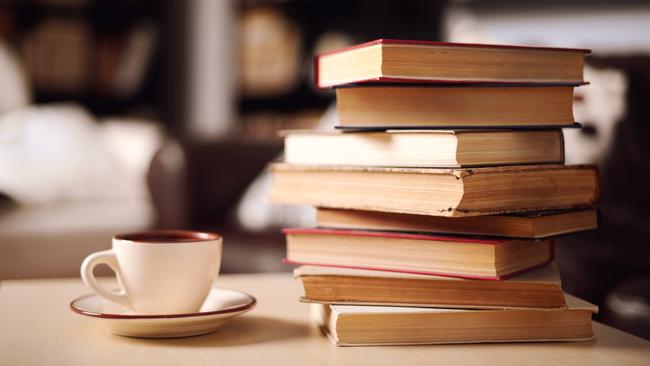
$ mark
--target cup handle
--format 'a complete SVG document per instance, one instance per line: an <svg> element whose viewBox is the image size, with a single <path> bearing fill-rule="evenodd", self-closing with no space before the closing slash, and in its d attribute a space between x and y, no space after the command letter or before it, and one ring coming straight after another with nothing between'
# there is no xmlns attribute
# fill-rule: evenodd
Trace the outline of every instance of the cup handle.
<svg viewBox="0 0 650 366"><path fill-rule="evenodd" d="M124 288L121 278L121 274L115 253L111 249L94 253L85 258L81 266L81 276L84 283L93 289L100 296L113 302L127 307L132 308L131 302ZM115 273L120 287L120 291L116 291L110 290L101 285L96 279L93 272L94 268L100 264L105 264L111 268Z"/></svg>

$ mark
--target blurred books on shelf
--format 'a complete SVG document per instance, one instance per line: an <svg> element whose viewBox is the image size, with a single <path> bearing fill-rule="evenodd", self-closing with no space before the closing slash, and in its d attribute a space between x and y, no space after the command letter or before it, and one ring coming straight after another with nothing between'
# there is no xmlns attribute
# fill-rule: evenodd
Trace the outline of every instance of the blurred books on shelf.
<svg viewBox="0 0 650 366"><path fill-rule="evenodd" d="M314 109L305 109L292 112L281 112L265 111L245 113L241 115L240 120L238 125L240 137L248 140L281 141L280 131L291 129L315 129L323 111Z"/></svg>
<svg viewBox="0 0 650 366"><path fill-rule="evenodd" d="M159 37L156 27L149 21L142 21L137 23L124 35L116 33L103 34L97 41L96 89L102 94L123 99L130 98L141 88L151 63Z"/></svg>
<svg viewBox="0 0 650 366"><path fill-rule="evenodd" d="M135 24L129 32L124 41L124 45L111 84L112 93L118 97L125 98L133 96L141 87L151 63L158 41L158 31L154 24L150 21L142 21Z"/></svg>
<svg viewBox="0 0 650 366"><path fill-rule="evenodd" d="M269 7L253 7L243 11L240 22L241 37L239 55L239 66L240 86L244 96L255 97L271 96L285 93L296 87L300 77L301 49L302 34L299 27L281 12Z"/></svg>
<svg viewBox="0 0 650 366"><path fill-rule="evenodd" d="M76 19L67 19L51 18L39 23L30 33L26 34L22 42L22 51L29 74L36 88L48 91L54 91L70 93L85 92L92 82L92 52L93 43L90 26L87 21Z"/></svg>
<svg viewBox="0 0 650 366"><path fill-rule="evenodd" d="M157 42L158 34L156 27L149 21L138 22L126 33L115 32L96 35L89 22L78 19L61 19L53 17L37 25L23 40L22 49L28 71L37 90L53 93L79 94L89 92L123 98L129 98L139 90L148 71Z"/></svg>
<svg viewBox="0 0 650 366"><path fill-rule="evenodd" d="M46 0L42 1L5 2L0 5L0 36L9 48L14 48L24 73L32 104L64 102L80 104L94 114L105 115L145 115L164 121L161 94L168 93L162 87L169 79L161 75L171 52L161 51L172 47L169 39L163 44L159 41L164 28L168 24L162 22L164 5L148 1L110 2L96 2L84 0Z"/></svg>

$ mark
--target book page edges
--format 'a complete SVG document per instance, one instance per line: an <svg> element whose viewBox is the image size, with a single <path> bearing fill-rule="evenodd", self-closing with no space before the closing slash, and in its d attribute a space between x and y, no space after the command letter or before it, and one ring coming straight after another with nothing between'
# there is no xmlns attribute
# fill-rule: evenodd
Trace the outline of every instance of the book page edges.
<svg viewBox="0 0 650 366"><path fill-rule="evenodd" d="M462 312L487 311L524 311L531 310L543 312L551 311L588 311L596 314L599 308L595 305L583 300L569 294L565 293L567 308L544 308L524 309L518 308L515 310L502 310L494 309L490 310L447 308L433 308L411 307L377 306L343 305L329 305L333 313L339 316L366 314L389 314L393 313L406 314L433 313Z"/></svg>
<svg viewBox="0 0 650 366"><path fill-rule="evenodd" d="M338 302L321 301L312 300L303 296L299 297L300 302L307 304L336 305L370 306L387 307L397 307L420 308L454 309L467 310L527 310L550 309L567 309L566 305L558 307L552 308L526 307L504 306L482 305L462 305L434 304L413 304L403 303L397 304L393 303L371 302L354 302L354 304L349 304Z"/></svg>
<svg viewBox="0 0 650 366"><path fill-rule="evenodd" d="M594 165L585 164L577 165L551 164L529 165L489 167L471 168L461 168L451 169L447 168L383 167L361 166L327 165L292 164L281 162L275 162L270 164L271 171L339 171L362 172L393 173L436 174L455 175L460 178L470 174L478 174L508 172L529 171L563 170L580 169L597 171Z"/></svg>
<svg viewBox="0 0 650 366"><path fill-rule="evenodd" d="M354 346L385 346L408 345L433 345L456 344L469 344L492 343L519 343L542 342L561 342L584 341L591 341L596 339L595 334L594 336L583 338L573 338L551 339L523 339L501 340L482 340L460 341L432 342L389 342L367 343L351 343L339 342L330 336L330 340L337 346L349 347ZM329 336L329 329L324 329L325 333Z"/></svg>
<svg viewBox="0 0 650 366"><path fill-rule="evenodd" d="M384 278L409 279L439 280L450 281L468 281L465 279L451 277L392 272L377 271L351 268L325 267L305 265L294 269L293 274L295 278L306 276L344 276L361 277ZM541 283L550 283L561 286L561 280L556 265L552 263L551 264L505 280L503 281L518 282Z"/></svg>

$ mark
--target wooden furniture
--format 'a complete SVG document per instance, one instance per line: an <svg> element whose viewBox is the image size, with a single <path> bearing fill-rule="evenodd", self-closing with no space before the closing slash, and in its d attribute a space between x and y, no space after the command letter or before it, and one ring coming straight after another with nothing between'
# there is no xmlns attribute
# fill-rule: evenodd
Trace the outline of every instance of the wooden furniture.
<svg viewBox="0 0 650 366"><path fill-rule="evenodd" d="M95 320L74 314L67 308L70 300L91 291L77 279L27 280L9 280L0 282L0 365L116 365L127 364L150 365L351 365L443 364L484 365L526 364L531 365L563 364L568 365L646 365L650 359L650 343L641 339L598 323L593 324L598 340L588 342L451 345L388 347L366 347L336 348L309 320L309 306L298 302L298 297L301 292L299 281L292 279L289 274L256 274L252 275L223 275L217 281L218 286L245 291L257 297L258 305L254 310L225 324L220 331L208 335L188 338L151 340L121 337L111 334Z"/></svg>

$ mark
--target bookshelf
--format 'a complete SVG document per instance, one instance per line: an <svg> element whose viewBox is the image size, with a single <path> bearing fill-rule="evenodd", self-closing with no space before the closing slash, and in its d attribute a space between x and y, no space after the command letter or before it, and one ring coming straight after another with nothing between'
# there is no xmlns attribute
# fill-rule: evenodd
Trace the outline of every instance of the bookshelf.
<svg viewBox="0 0 650 366"><path fill-rule="evenodd" d="M0 3L0 11L3 21L0 37L16 50L30 78L33 102L40 103L67 101L78 102L94 113L100 115L116 115L143 114L153 118L160 117L161 96L158 92L162 86L163 80L153 77L161 67L159 46L161 33L162 7L155 1L141 0L135 1L29 0L25 1L7 1Z"/></svg>
<svg viewBox="0 0 650 366"><path fill-rule="evenodd" d="M216 106L204 118L206 124L226 124L228 129L218 133L221 138L241 140L249 138L273 140L277 129L311 127L333 99L332 91L316 91L312 85L312 54L349 43L379 38L440 39L440 19L443 2L391 1L379 3L367 0L343 2L292 0L283 1L261 0L241 0L230 3L233 9L226 11L202 0L157 2L152 0L123 1L93 0L9 0L0 3L0 37L13 47L24 62L29 75L35 103L70 101L80 103L95 115L141 116L160 121L174 135L191 135L191 120L211 103L222 106L232 104L232 113L220 114ZM211 42L214 37L232 43L231 53L215 48L212 56L201 51L200 42ZM206 72L232 74L234 81L230 87L234 90L221 96L219 89L227 78L208 77ZM194 23L201 21L195 12L207 5L205 24L226 22L223 27L196 27ZM194 95L199 90L210 90L200 103ZM195 68L203 64L207 66L197 74L206 76L197 78ZM206 82L216 84L205 89Z"/></svg>
<svg viewBox="0 0 650 366"><path fill-rule="evenodd" d="M345 2L288 0L290 1L241 1L239 8L240 26L243 31L239 66L242 80L238 102L238 109L244 131L258 137L273 138L276 129L307 128L316 123L323 112L334 100L334 92L316 90L313 85L312 55L351 44L381 38L397 38L435 40L440 38L440 16L443 2L394 1L380 2L358 0ZM246 72L254 73L256 66L277 70L277 74L286 74L284 83L273 81L273 75L261 74L248 76ZM254 47L267 48L268 53L257 52L258 60L248 60L247 56L255 56ZM257 131L265 118L274 126L263 131ZM281 119L285 120L285 124L273 122ZM277 65L282 61L287 66ZM270 33L273 37L263 36ZM285 72L289 68L293 73Z"/></svg>

